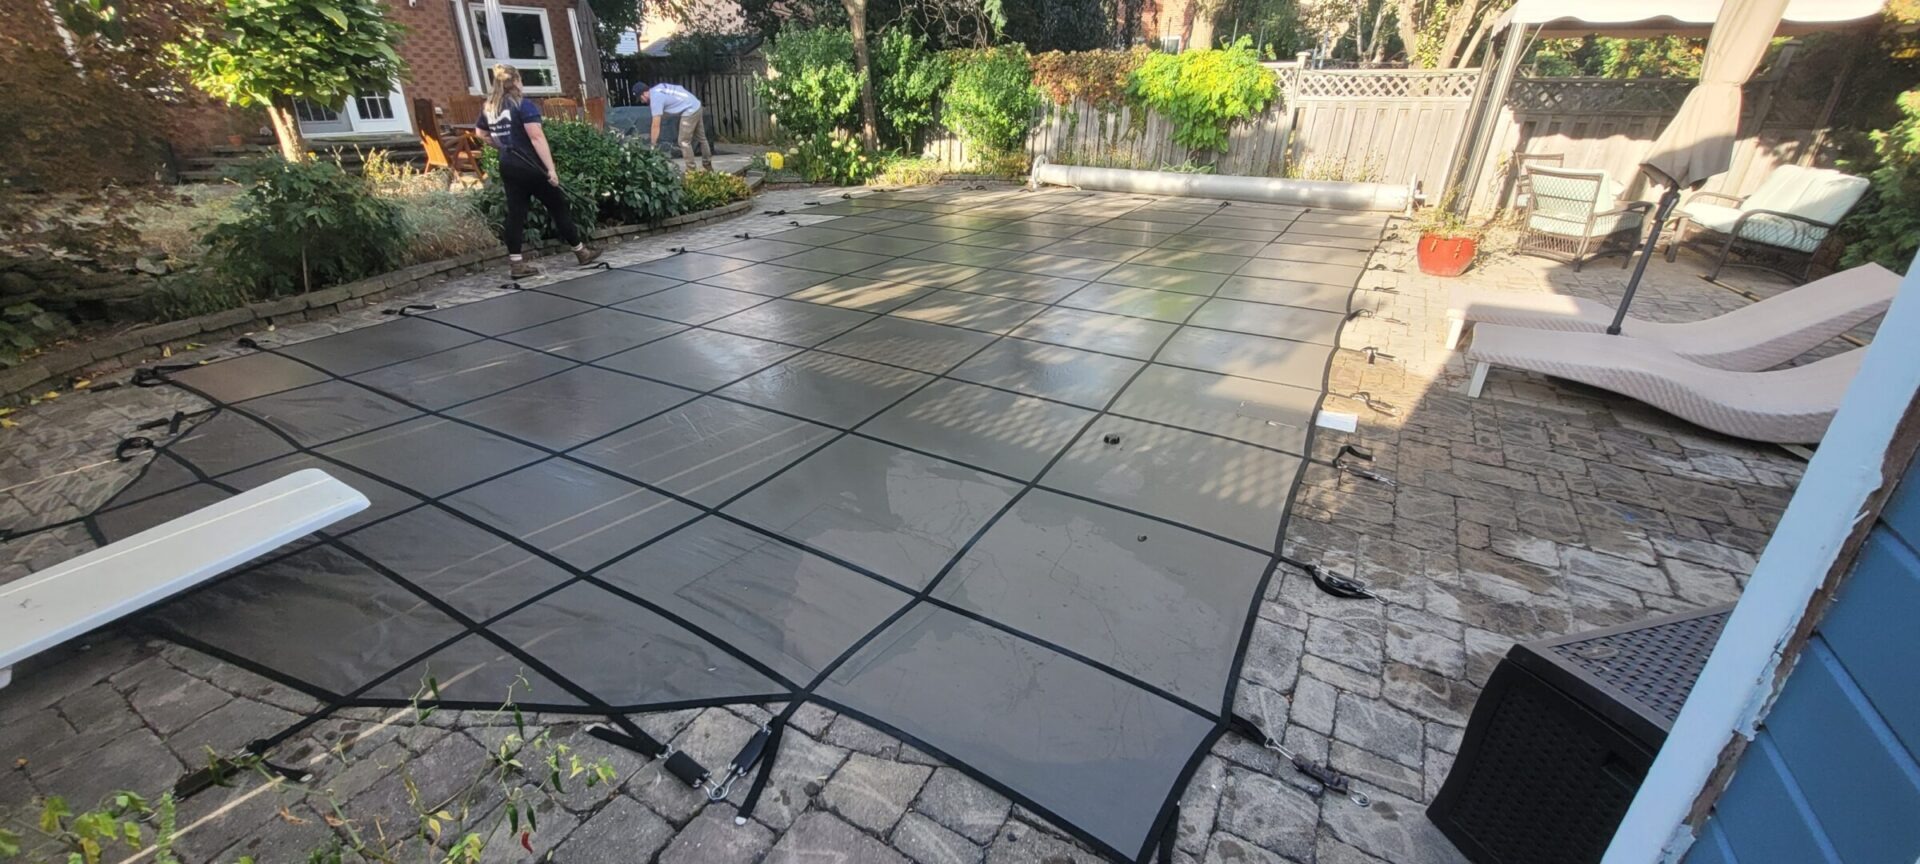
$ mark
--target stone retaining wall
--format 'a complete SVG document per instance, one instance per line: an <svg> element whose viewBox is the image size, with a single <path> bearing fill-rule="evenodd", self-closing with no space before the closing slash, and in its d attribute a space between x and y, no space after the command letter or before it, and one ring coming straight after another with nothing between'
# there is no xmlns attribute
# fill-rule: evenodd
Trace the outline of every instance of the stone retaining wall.
<svg viewBox="0 0 1920 864"><path fill-rule="evenodd" d="M284 325L360 308L368 304L414 292L453 277L505 264L505 248L497 248L409 267L365 279L312 292L267 300L197 317L138 327L121 333L86 340L41 354L0 372L0 404L14 404L46 391L65 389L77 378L90 378L166 356L168 345L190 341L206 341L244 334L271 325ZM605 240L652 235L691 225L728 218L750 210L754 201L747 199L716 208L671 217L655 225L627 225L595 230L592 239ZM561 244L550 241L534 246L536 252L560 250Z"/></svg>

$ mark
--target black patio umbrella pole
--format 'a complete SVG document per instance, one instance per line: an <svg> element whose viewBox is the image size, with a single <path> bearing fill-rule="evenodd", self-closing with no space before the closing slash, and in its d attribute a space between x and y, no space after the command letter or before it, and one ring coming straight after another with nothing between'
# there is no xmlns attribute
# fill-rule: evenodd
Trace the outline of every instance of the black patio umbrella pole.
<svg viewBox="0 0 1920 864"><path fill-rule="evenodd" d="M1626 286L1613 320L1606 330L1609 335L1620 335L1625 317L1653 252L1662 227L1679 200L1680 194L1678 188L1670 186L1662 194L1658 202L1652 227L1629 281Z"/></svg>

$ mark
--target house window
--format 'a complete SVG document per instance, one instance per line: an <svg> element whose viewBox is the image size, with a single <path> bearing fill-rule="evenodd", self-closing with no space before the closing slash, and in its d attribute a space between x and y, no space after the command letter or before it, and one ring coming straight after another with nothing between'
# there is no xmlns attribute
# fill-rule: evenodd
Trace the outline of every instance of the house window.
<svg viewBox="0 0 1920 864"><path fill-rule="evenodd" d="M341 119L339 112L333 109L302 99L295 99L293 105L297 120L304 124L321 124L338 123Z"/></svg>
<svg viewBox="0 0 1920 864"><path fill-rule="evenodd" d="M482 55L482 66L489 67L498 63L513 65L520 70L524 90L531 94L559 94L561 89L551 30L546 11L541 9L501 6L506 42L506 52L497 51L487 25L484 5L471 4L471 17Z"/></svg>
<svg viewBox="0 0 1920 864"><path fill-rule="evenodd" d="M390 94L386 93L363 93L355 96L357 112L360 119L369 121L376 120L394 120L395 116Z"/></svg>

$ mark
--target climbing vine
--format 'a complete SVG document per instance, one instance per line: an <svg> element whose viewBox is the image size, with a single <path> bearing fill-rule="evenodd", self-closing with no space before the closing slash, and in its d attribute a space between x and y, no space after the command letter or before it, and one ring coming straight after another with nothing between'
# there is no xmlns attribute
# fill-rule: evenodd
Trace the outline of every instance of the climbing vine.
<svg viewBox="0 0 1920 864"><path fill-rule="evenodd" d="M1266 110L1277 96L1277 75L1260 64L1249 37L1243 37L1228 48L1189 51L1178 54L1152 54L1130 75L1128 97L1168 117L1174 123L1174 142L1195 150L1223 150L1228 142L1228 133L1232 122L1248 119Z"/></svg>

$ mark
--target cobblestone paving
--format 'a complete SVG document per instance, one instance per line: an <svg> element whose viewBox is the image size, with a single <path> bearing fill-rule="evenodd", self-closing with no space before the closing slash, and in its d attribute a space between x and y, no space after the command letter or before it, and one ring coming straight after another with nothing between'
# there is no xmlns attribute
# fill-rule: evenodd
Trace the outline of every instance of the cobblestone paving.
<svg viewBox="0 0 1920 864"><path fill-rule="evenodd" d="M1371 448L1393 487L1310 466L1285 551L1371 583L1385 602L1329 598L1297 571L1276 578L1258 619L1240 690L1240 707L1296 749L1353 776L1376 803L1365 810L1285 769L1276 754L1229 735L1201 763L1181 807L1176 861L1413 864L1462 861L1422 813L1451 765L1479 685L1514 641L1604 626L1735 598L1800 476L1803 464L1779 450L1722 438L1588 387L1496 371L1482 399L1466 400L1461 357L1440 347L1449 282L1417 275L1405 240L1385 246L1363 284L1357 303L1378 311L1352 323L1343 342L1391 354L1370 365L1355 351L1336 358L1330 388L1394 405L1391 415L1336 396L1326 408L1359 414L1359 432L1318 437L1322 459L1349 442ZM665 774L659 765L585 735L579 717L528 717L585 756L611 760L619 774L612 788L540 795L530 852L500 831L482 856L489 861L640 862L1070 862L1098 860L1043 819L922 752L851 719L812 706L794 717L763 802L746 826ZM111 629L24 666L0 697L0 818L31 819L37 795L88 803L118 787L156 793L218 752L282 730L318 706L311 698L186 648ZM176 855L185 862L297 861L345 830L404 839L410 832L409 789L428 801L460 789L506 733L510 718L494 713L353 710L332 715L274 753L278 762L312 764L315 793L245 783L204 793L181 804ZM138 467L106 456L134 424L192 405L178 390L122 388L95 394L70 394L18 413L0 458L0 525L32 526L78 515L98 505ZM769 711L741 705L638 717L644 728L709 765L725 764ZM701 248L784 227L824 193L795 189L763 195L753 216L610 249L615 265L656 257L671 247ZM1652 265L1635 313L1664 321L1706 317L1747 301L1697 278L1699 259ZM1605 260L1578 274L1552 261L1485 261L1466 282L1614 298L1625 276ZM72 556L87 543L77 528L7 545L0 582ZM385 320L374 310L283 326L280 339L315 336ZM455 279L419 299L443 304L492 296L500 277L494 275ZM492 824L501 808L498 788L467 802L472 824ZM1739 274L1728 280L1767 293L1780 285ZM417 861L428 853L418 839L402 846ZM227 348L209 345L184 357L218 356Z"/></svg>

